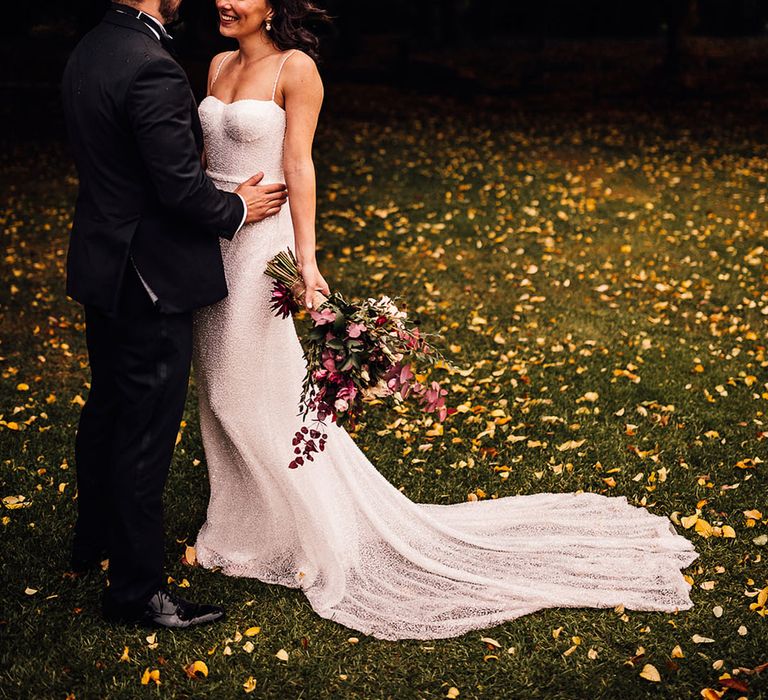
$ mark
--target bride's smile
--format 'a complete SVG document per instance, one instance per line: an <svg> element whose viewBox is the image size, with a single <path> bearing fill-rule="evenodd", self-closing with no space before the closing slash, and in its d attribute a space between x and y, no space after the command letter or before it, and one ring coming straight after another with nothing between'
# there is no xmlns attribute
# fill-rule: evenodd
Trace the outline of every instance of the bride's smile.
<svg viewBox="0 0 768 700"><path fill-rule="evenodd" d="M271 30L270 21L273 15L273 11L269 3L265 0L217 0L216 5L219 18L219 31L224 36L238 39L256 33L267 33Z"/></svg>

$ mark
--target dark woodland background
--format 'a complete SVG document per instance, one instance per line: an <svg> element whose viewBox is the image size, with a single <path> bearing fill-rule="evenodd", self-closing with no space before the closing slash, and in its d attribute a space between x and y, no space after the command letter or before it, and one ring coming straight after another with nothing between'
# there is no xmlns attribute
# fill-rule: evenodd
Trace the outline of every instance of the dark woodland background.
<svg viewBox="0 0 768 700"><path fill-rule="evenodd" d="M455 101L487 109L598 110L615 106L644 110L686 110L689 102L706 108L714 119L720 114L760 120L764 116L768 83L768 3L761 0L649 0L617 3L609 0L513 2L506 0L393 0L388 3L367 3L356 0L328 0L320 3L335 17L333 27L322 29L323 74L327 87L365 85L367 90L340 89L347 98L326 103L326 110L361 110L373 120L380 110L389 113L399 105L406 110L410 100L437 97L447 109ZM78 38L98 21L109 3L102 0L42 0L35 3L9 3L4 7L0 56L0 114L21 137L60 136L57 84L67 55ZM202 93L209 56L229 45L218 36L214 0L184 0L180 22L171 28L196 91ZM395 88L395 98L385 88Z"/></svg>

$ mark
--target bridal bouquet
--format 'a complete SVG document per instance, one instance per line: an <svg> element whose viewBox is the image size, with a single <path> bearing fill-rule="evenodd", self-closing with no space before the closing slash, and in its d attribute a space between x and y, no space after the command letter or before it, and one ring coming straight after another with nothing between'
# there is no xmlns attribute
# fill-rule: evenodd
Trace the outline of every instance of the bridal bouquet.
<svg viewBox="0 0 768 700"><path fill-rule="evenodd" d="M300 404L302 418L310 411L316 412L318 424L323 425L328 417L339 425L352 427L362 411L364 400L389 397L396 401L411 399L426 413L435 413L440 422L452 412L445 404L446 391L435 381L426 383L416 368L446 360L440 353L388 296L356 303L348 301L339 293L334 292L315 309L309 310L313 325L305 341L306 370ZM274 280L270 306L277 316L287 317L301 308L298 300L304 292L303 281L292 251L287 249L269 260L265 273ZM293 439L295 457L288 466L294 468L313 460L313 454L324 449L327 434L321 430L303 426Z"/></svg>

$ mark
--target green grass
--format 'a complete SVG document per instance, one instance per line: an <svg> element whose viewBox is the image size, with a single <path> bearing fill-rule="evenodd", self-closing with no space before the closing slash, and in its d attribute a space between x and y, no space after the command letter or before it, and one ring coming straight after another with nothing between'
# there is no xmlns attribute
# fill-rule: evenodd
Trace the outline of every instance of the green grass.
<svg viewBox="0 0 768 700"><path fill-rule="evenodd" d="M441 333L452 360L473 373L448 377L452 403L470 409L447 420L444 436L428 436L429 422L408 411L396 428L393 413L373 407L355 437L379 469L414 501L460 502L480 488L488 498L543 491L587 490L623 496L662 515L699 515L714 526L731 525L736 538L709 537L685 529L701 556L686 572L694 581L692 610L674 614L555 608L448 641L391 643L365 637L316 617L300 592L186 567L179 560L204 518L208 486L192 391L167 491L167 574L189 581L188 596L227 603L227 623L182 633L157 632L157 647L149 648L146 631L104 625L97 615L103 574L73 580L64 575L76 505L71 445L88 378L80 308L63 293L67 228L77 186L62 145L4 144L3 156L0 383L0 497L24 495L28 508L2 508L0 696L15 698L241 697L246 678L256 678L255 698L441 698L454 685L464 698L696 698L727 672L749 685L749 692L729 690L725 697L766 697L765 676L750 671L768 660L768 619L749 607L766 585L767 462L766 452L768 276L767 149L757 130L737 124L718 129L693 114L665 120L623 113L612 118L449 108L427 103L406 109L374 124L365 120L366 104L345 105L348 116L325 115L318 142L320 262L328 282L352 297L383 293L403 296L426 330ZM189 679L183 668L199 658L211 669L207 679ZM235 635L260 625L249 654ZM160 670L161 686L139 683L146 668ZM660 684L639 677L646 662L659 669ZM498 640L502 649L492 653L479 639L485 634ZM760 509L763 517L749 528L743 510ZM576 450L557 450L567 440L583 440ZM477 437L496 419L495 434ZM281 648L290 653L287 663L274 657ZM711 638L713 643L695 644L693 635ZM505 480L494 467L510 467ZM677 644L685 658L670 657Z"/></svg>

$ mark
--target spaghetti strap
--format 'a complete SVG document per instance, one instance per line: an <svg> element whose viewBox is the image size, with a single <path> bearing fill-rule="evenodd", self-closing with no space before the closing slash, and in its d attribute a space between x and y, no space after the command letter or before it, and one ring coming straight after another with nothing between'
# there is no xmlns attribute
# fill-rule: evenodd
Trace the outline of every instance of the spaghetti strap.
<svg viewBox="0 0 768 700"><path fill-rule="evenodd" d="M273 102L275 97L279 79L284 65L287 60L295 53L295 50L290 50L283 58L278 69L274 82L273 87L271 99Z"/></svg>
<svg viewBox="0 0 768 700"><path fill-rule="evenodd" d="M209 92L213 87L220 74L221 71L224 65L227 61L236 51L230 51L220 61L214 76L211 82Z"/></svg>

